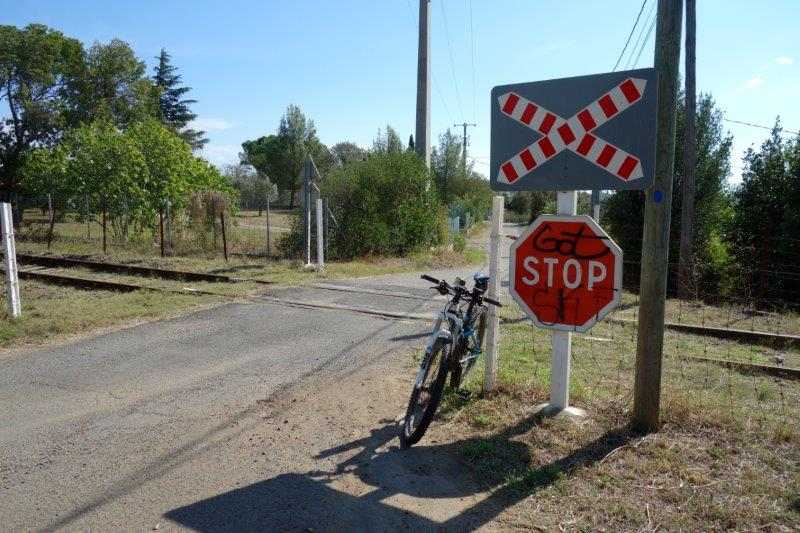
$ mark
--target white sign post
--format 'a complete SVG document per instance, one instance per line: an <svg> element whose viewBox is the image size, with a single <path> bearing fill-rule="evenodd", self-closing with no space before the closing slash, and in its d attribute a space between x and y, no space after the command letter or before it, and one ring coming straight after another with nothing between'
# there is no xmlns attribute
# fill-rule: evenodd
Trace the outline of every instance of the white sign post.
<svg viewBox="0 0 800 533"><path fill-rule="evenodd" d="M324 271L324 239L323 202L323 198L318 198L316 201L316 223L317 233L316 237L317 251L317 271L321 273Z"/></svg>
<svg viewBox="0 0 800 533"><path fill-rule="evenodd" d="M504 207L504 196L494 196L493 203L490 239L489 281L488 296L493 299L499 301L499 259ZM485 393L493 390L496 381L499 333L499 314L496 306L490 305L487 310L486 327L484 389Z"/></svg>
<svg viewBox="0 0 800 533"><path fill-rule="evenodd" d="M566 410L571 414L582 417L585 413L576 407L569 407L569 382L571 362L572 332L566 331L553 331L552 344L551 379L550 404L541 407L546 410L551 410L556 413ZM557 193L557 215L577 215L577 191L562 192Z"/></svg>
<svg viewBox="0 0 800 533"><path fill-rule="evenodd" d="M6 289L9 312L12 317L17 319L21 314L21 305L15 247L12 211L10 203L0 203L0 224L2 227L2 235L4 258L4 262L6 277Z"/></svg>

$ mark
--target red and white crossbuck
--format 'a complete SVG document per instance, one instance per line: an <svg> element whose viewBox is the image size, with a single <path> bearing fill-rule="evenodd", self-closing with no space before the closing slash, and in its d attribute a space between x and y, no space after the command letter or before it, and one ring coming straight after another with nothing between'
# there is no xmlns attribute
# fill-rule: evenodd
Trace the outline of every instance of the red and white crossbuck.
<svg viewBox="0 0 800 533"><path fill-rule="evenodd" d="M646 79L627 78L568 119L564 118L513 92L504 93L498 99L502 113L545 136L527 147L500 166L498 181L505 183L513 183L566 149L607 171L622 180L627 181L640 178L644 175L640 160L616 146L591 133L599 127L641 100L646 86Z"/></svg>

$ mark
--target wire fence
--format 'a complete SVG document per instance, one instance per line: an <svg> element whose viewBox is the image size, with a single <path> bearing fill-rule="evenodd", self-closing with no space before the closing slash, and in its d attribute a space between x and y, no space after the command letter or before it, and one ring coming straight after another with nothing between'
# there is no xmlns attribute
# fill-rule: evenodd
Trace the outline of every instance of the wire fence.
<svg viewBox="0 0 800 533"><path fill-rule="evenodd" d="M792 339L776 339L766 335L745 337L720 330L732 329L795 336L800 335L800 315L788 308L759 311L734 298L711 303L703 301L684 301L674 298L667 301L667 322L671 324L688 324L701 326L695 330L686 331L668 326L665 330L662 384L662 402L665 408L681 417L702 417L706 420L722 417L740 423L743 430L757 428L780 434L782 428L800 426L800 341L800 337ZM589 332L573 334L571 389L576 403L591 408L594 402L615 402L622 411L632 408L638 326L639 299L636 293L625 291L618 309L599 322ZM506 292L501 313L504 330L500 364L501 374L505 365L522 366L522 373L531 382L547 388L551 363L551 332L535 327Z"/></svg>
<svg viewBox="0 0 800 533"><path fill-rule="evenodd" d="M240 256L279 257L281 253L280 239L292 230L298 215L296 209L246 209L226 204L227 200L214 197L195 199L181 210L171 210L167 202L162 211L143 220L140 216L135 222L122 215L90 213L74 202L55 203L45 198L22 199L19 203L17 238L22 252L46 252L71 255L136 255L144 257L161 256Z"/></svg>

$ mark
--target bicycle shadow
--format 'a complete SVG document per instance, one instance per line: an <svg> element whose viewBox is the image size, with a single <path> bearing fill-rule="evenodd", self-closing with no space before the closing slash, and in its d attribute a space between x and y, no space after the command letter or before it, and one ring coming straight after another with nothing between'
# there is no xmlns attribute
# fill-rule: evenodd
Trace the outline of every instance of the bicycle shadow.
<svg viewBox="0 0 800 533"><path fill-rule="evenodd" d="M410 528L422 530L471 530L490 522L505 509L530 496L577 469L593 464L632 439L636 434L626 427L614 429L563 457L534 469L530 468L531 449L514 438L536 428L541 418L533 416L490 437L510 459L505 467L500 465L488 484L477 481L463 462L463 451L487 439L469 438L447 443L429 443L402 450L396 444L397 427L393 422L371 430L369 435L322 451L314 459L321 460L343 456L330 471L310 471L304 474L284 474L169 511L165 517L186 527L205 532L244 530L383 531ZM355 491L351 484L346 491L339 488L343 479L352 474L363 484ZM521 483L504 484L503 480L512 475L523 475ZM459 499L468 499L468 503L453 511L450 507ZM403 508L404 504L415 509L415 513Z"/></svg>

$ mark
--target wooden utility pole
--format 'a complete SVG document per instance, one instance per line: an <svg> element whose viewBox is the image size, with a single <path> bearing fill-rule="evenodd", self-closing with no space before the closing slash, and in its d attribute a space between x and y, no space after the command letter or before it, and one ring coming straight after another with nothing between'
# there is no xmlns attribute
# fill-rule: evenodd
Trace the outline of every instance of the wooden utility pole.
<svg viewBox="0 0 800 533"><path fill-rule="evenodd" d="M463 127L462 156L462 170L465 177L467 170L467 148L468 142L467 131L467 127L471 126L476 128L477 124L473 123L467 123L465 122L460 124L454 124L454 127Z"/></svg>
<svg viewBox="0 0 800 533"><path fill-rule="evenodd" d="M696 168L696 68L695 64L696 30L696 0L686 0L685 77L685 133L683 159L684 170L682 188L681 228L679 254L679 280L678 293L680 298L687 298L691 297L694 279L693 273L694 259L694 241L695 204L696 184L695 180Z"/></svg>
<svg viewBox="0 0 800 533"><path fill-rule="evenodd" d="M683 0L659 0L658 5L654 65L659 75L658 86L657 145L654 184L646 190L640 282L640 310L639 315L635 378L633 424L636 429L647 432L659 430L660 394L663 348L665 300L668 271L668 258L674 160L676 109L679 73L679 65Z"/></svg>
<svg viewBox="0 0 800 533"><path fill-rule="evenodd" d="M417 93L416 108L416 132L414 138L416 151L427 167L430 167L430 113L431 97L430 74L430 23L429 12L430 0L419 0L419 25L418 58Z"/></svg>

